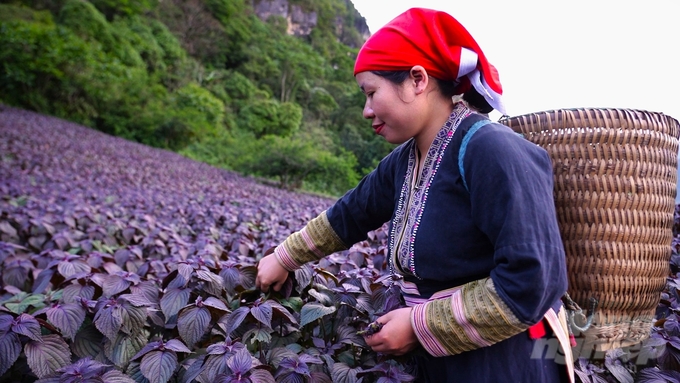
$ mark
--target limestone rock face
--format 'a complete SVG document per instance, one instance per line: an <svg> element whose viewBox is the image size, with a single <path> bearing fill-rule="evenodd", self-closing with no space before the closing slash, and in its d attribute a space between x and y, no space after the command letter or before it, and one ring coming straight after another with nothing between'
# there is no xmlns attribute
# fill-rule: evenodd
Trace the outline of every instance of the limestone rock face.
<svg viewBox="0 0 680 383"><path fill-rule="evenodd" d="M261 20L265 21L272 16L279 16L284 18L287 22L287 34L295 36L308 36L317 25L318 21L318 14L314 11L307 11L297 4L290 4L288 0L253 0L253 8L256 14ZM370 36L370 32L365 20L356 10L350 0L345 0L345 4L353 15L353 24L350 28L354 28L359 36L364 41ZM339 16L334 21L334 28L336 35L341 40L347 40L344 36L353 35L346 32L348 27L343 17ZM342 41L351 45L357 45L355 41Z"/></svg>

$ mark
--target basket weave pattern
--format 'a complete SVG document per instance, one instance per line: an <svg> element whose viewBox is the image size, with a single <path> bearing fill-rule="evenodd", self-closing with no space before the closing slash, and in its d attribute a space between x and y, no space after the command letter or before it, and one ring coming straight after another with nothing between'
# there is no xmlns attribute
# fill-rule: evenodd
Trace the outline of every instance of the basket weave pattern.
<svg viewBox="0 0 680 383"><path fill-rule="evenodd" d="M570 295L579 306L588 308L588 300L594 296L598 301L592 326L579 336L599 350L630 346L649 337L657 305L669 272L677 177L678 139L680 128L677 120L663 114L638 110L585 108L557 110L524 115L500 121L546 150L554 163L554 196L560 230L566 253Z"/></svg>

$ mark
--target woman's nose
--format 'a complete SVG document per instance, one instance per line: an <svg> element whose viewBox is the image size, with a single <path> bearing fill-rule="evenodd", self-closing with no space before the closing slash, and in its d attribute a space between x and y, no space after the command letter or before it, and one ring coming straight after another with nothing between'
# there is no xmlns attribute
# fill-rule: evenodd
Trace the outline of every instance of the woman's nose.
<svg viewBox="0 0 680 383"><path fill-rule="evenodd" d="M374 117L374 113L367 100L363 109L363 117L366 119L371 119Z"/></svg>

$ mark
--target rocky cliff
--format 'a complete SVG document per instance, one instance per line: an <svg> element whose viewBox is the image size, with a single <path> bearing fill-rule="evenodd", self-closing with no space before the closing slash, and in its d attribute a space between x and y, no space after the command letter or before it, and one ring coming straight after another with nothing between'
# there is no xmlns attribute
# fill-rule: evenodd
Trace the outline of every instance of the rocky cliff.
<svg viewBox="0 0 680 383"><path fill-rule="evenodd" d="M253 8L258 17L264 21L273 16L279 16L284 18L287 22L287 30L288 34L296 36L305 36L309 35L319 22L317 12L313 10L305 10L300 5L290 3L289 0L253 0ZM347 11L347 15L340 15L335 18L334 25L335 34L339 40L348 45L357 47L370 36L369 28L365 20L354 7L351 0L338 0L344 2ZM347 28L353 28L357 33L348 33ZM358 35L360 41L352 37Z"/></svg>

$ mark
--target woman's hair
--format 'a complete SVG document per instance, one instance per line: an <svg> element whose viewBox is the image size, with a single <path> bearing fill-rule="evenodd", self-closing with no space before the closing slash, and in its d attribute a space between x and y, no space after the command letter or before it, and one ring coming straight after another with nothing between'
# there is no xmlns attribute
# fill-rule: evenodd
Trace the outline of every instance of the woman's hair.
<svg viewBox="0 0 680 383"><path fill-rule="evenodd" d="M463 94L463 100L467 102L469 106L477 110L481 113L489 114L494 108L472 87ZM410 76L410 71L406 70L396 71L386 71L370 71L374 74L384 78L389 81L397 85L402 84ZM457 94L456 89L458 83L453 81L447 81L432 77L436 82L440 92L445 98L450 98Z"/></svg>

